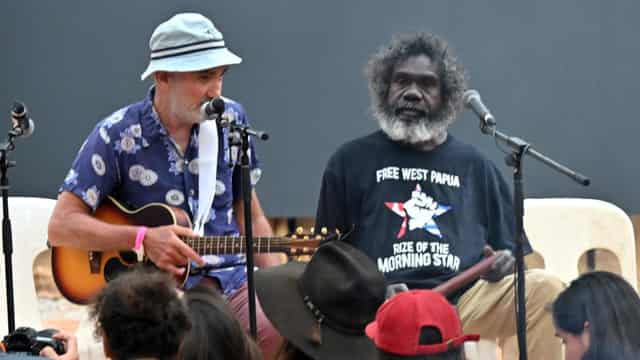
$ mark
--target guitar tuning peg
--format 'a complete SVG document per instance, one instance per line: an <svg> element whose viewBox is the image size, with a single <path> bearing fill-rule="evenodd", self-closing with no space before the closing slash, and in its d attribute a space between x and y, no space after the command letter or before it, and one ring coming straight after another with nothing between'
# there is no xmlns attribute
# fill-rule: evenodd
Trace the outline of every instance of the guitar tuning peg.
<svg viewBox="0 0 640 360"><path fill-rule="evenodd" d="M304 233L304 229L303 228L299 226L300 227L297 227L295 232L297 233L295 234L302 235Z"/></svg>
<svg viewBox="0 0 640 360"><path fill-rule="evenodd" d="M325 236L328 234L328 231L326 227L322 227L321 229L321 233L324 237Z"/></svg>

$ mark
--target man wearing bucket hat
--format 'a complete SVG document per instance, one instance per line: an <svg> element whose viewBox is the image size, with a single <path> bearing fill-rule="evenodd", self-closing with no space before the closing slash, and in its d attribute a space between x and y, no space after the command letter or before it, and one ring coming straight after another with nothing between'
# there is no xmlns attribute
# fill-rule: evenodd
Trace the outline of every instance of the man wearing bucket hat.
<svg viewBox="0 0 640 360"><path fill-rule="evenodd" d="M479 341L479 335L463 335L461 322L455 309L443 295L430 290L412 290L399 293L386 302L378 309L375 320L366 326L366 334L375 344L379 352L379 360L400 360L404 359L427 360L464 360L463 344L467 341Z"/></svg>
<svg viewBox="0 0 640 360"><path fill-rule="evenodd" d="M320 246L308 264L293 262L284 265L262 269L255 274L257 293L265 313L286 341L277 360L295 360L307 358L318 360L329 360L375 359L376 348L364 333L365 326L374 319L377 308L382 304L385 298L386 284L384 277L377 269L375 265L365 254L343 241L333 241Z"/></svg>
<svg viewBox="0 0 640 360"><path fill-rule="evenodd" d="M244 211L241 197L237 151L229 151L228 128L218 128L213 121L203 122L202 104L221 95L223 75L229 66L241 63L241 59L228 49L222 34L209 19L197 13L181 13L158 25L150 39L150 62L141 79L153 78L154 85L142 101L121 108L98 123L81 148L60 190L58 202L49 223L49 239L52 245L94 250L144 250L145 255L160 268L178 276L183 274L188 260L208 267L200 274L224 293L240 321L248 325L248 306L244 255L199 255L181 240L178 236L209 235L239 236L244 229ZM174 225L151 227L109 224L91 216L108 195L135 210L153 202L160 202L184 210L194 221L194 230ZM268 359L269 348L279 346L279 337L257 305L258 341ZM271 236L272 232L254 189L251 193L254 235ZM223 97L227 113L241 124L248 124L241 104ZM250 146L251 183L255 186L261 174L253 142ZM277 255L256 257L257 265L269 265L278 261ZM191 286L203 278L191 276L186 286Z"/></svg>

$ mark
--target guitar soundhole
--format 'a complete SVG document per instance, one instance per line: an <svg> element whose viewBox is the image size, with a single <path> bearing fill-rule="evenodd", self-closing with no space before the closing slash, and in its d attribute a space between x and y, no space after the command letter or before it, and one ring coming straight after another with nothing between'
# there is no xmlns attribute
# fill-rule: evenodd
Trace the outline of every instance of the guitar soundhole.
<svg viewBox="0 0 640 360"><path fill-rule="evenodd" d="M120 256L123 261L127 264L132 265L137 263L137 256L135 252L131 251L128 251L124 252L120 252Z"/></svg>
<svg viewBox="0 0 640 360"><path fill-rule="evenodd" d="M115 258L111 258L105 263L104 270L104 276L106 281L108 282L116 278L118 275L127 270L128 266L122 264L119 260Z"/></svg>

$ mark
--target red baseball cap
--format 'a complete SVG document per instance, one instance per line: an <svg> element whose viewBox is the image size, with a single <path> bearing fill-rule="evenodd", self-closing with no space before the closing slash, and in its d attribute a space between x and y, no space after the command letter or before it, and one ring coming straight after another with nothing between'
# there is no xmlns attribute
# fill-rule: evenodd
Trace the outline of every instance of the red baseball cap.
<svg viewBox="0 0 640 360"><path fill-rule="evenodd" d="M399 293L387 301L378 309L375 320L367 325L366 333L379 349L389 353L408 356L417 355L437 354L445 352L451 349L460 347L465 341L479 341L479 335L471 334L463 335L461 323L456 310L443 295L430 290L413 290ZM440 335L441 341L437 343L421 344L420 338L423 327L430 327Z"/></svg>

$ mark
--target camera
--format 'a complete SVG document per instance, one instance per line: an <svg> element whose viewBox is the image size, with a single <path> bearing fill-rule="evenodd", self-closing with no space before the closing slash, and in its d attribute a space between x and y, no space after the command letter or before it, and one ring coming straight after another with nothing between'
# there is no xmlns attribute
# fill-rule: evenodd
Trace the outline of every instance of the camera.
<svg viewBox="0 0 640 360"><path fill-rule="evenodd" d="M53 338L53 335L59 330L49 329L38 331L30 327L18 327L15 331L4 337L2 341L7 353L15 353L17 352L38 355L45 346L51 346L58 355L66 353L64 343L60 340Z"/></svg>

